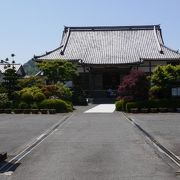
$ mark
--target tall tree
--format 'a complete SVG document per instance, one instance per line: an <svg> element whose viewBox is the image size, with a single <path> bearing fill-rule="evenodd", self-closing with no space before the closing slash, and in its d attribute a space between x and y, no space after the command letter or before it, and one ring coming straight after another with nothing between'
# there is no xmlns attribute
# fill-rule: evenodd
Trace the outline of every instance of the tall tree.
<svg viewBox="0 0 180 180"><path fill-rule="evenodd" d="M6 71L4 73L4 79L3 77L4 81L3 80L2 85L6 88L9 98L12 99L12 96L13 92L17 90L18 88L17 83L18 75L16 74L16 70L13 68L8 68L10 69L6 69Z"/></svg>
<svg viewBox="0 0 180 180"><path fill-rule="evenodd" d="M73 77L77 74L77 70L76 68L71 62L63 60L55 60L53 61L44 61L38 64L39 69L43 71L44 74L47 78L53 85L54 82L54 84L58 82L58 81L63 82L68 80L72 80Z"/></svg>

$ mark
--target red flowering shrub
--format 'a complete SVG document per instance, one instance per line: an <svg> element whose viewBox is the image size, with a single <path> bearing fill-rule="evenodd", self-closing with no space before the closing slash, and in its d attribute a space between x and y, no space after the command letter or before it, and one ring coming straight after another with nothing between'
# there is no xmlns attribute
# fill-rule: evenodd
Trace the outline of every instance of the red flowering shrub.
<svg viewBox="0 0 180 180"><path fill-rule="evenodd" d="M129 75L126 75L123 79L122 83L120 84L118 88L118 92L121 98L122 99L130 101L137 100L144 100L148 99L149 82L144 72L135 70L132 70Z"/></svg>

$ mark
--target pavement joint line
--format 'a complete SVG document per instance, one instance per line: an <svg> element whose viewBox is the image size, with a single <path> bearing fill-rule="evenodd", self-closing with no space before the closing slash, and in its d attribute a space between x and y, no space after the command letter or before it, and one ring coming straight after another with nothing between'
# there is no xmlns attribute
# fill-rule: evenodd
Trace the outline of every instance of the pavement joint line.
<svg viewBox="0 0 180 180"><path fill-rule="evenodd" d="M37 137L36 137L34 141L29 144L27 144L25 149L24 149L20 152L16 156L9 160L1 167L0 168L0 174L2 174L6 175L13 167L14 166L21 160L26 156L34 149L40 144L48 137L54 132L56 131L58 127L63 126L63 125L67 120L73 116L73 114L69 115L71 116L63 116L63 118L46 130L46 131Z"/></svg>
<svg viewBox="0 0 180 180"><path fill-rule="evenodd" d="M130 121L133 125L143 133L152 143L161 153L163 153L169 158L180 168L180 161L179 157L176 156L173 152L169 150L159 142L151 135L138 124L137 123L134 119L129 117L129 116L122 112L122 113L126 119ZM176 172L176 175L180 175L180 172Z"/></svg>

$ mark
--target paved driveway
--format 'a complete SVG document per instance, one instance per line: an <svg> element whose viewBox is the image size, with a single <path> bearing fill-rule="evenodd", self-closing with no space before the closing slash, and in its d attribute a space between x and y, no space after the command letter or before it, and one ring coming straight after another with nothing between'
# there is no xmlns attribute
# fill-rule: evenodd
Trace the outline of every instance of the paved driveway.
<svg viewBox="0 0 180 180"><path fill-rule="evenodd" d="M40 115L27 114L29 115L21 114L0 114L0 152L8 152L8 155L14 155L15 152L19 150L19 148L27 143L37 136L44 132L45 130L60 120L66 114L46 115Z"/></svg>
<svg viewBox="0 0 180 180"><path fill-rule="evenodd" d="M164 146L174 153L175 155L180 156L180 113L157 113L153 114L127 114L132 118L142 127L156 139Z"/></svg>
<svg viewBox="0 0 180 180"><path fill-rule="evenodd" d="M91 180L167 180L173 180L178 179L175 175L175 171L157 156L151 146L147 143L142 135L129 121L125 119L122 113L115 112L109 113L84 113L85 109L82 112L80 107L66 122L40 144L29 154L20 161L20 165L13 174L9 176L4 174L0 176L1 179L6 178L13 180Z"/></svg>

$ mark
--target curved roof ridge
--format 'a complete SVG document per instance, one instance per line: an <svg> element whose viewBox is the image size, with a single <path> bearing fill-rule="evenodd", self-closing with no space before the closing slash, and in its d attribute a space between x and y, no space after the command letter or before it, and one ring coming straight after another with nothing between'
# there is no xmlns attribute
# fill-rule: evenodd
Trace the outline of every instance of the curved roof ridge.
<svg viewBox="0 0 180 180"><path fill-rule="evenodd" d="M162 53L163 53L160 42L159 41L156 30L156 27L154 25L154 29L153 29L156 42L158 49L159 52Z"/></svg>
<svg viewBox="0 0 180 180"><path fill-rule="evenodd" d="M69 29L69 27L71 31L89 31L89 30L94 31L103 30L101 31L106 30L104 31L111 30L153 30L155 26L156 29L160 29L160 25L135 25L133 26L65 26L64 29L65 31Z"/></svg>
<svg viewBox="0 0 180 180"><path fill-rule="evenodd" d="M163 44L159 44L162 46L165 48L166 48L171 51L180 55L179 50L175 50Z"/></svg>
<svg viewBox="0 0 180 180"><path fill-rule="evenodd" d="M53 50L49 51L42 55L37 56L35 55L34 54L34 59L37 59L43 57L56 51L62 48L64 46L62 45L57 48Z"/></svg>

